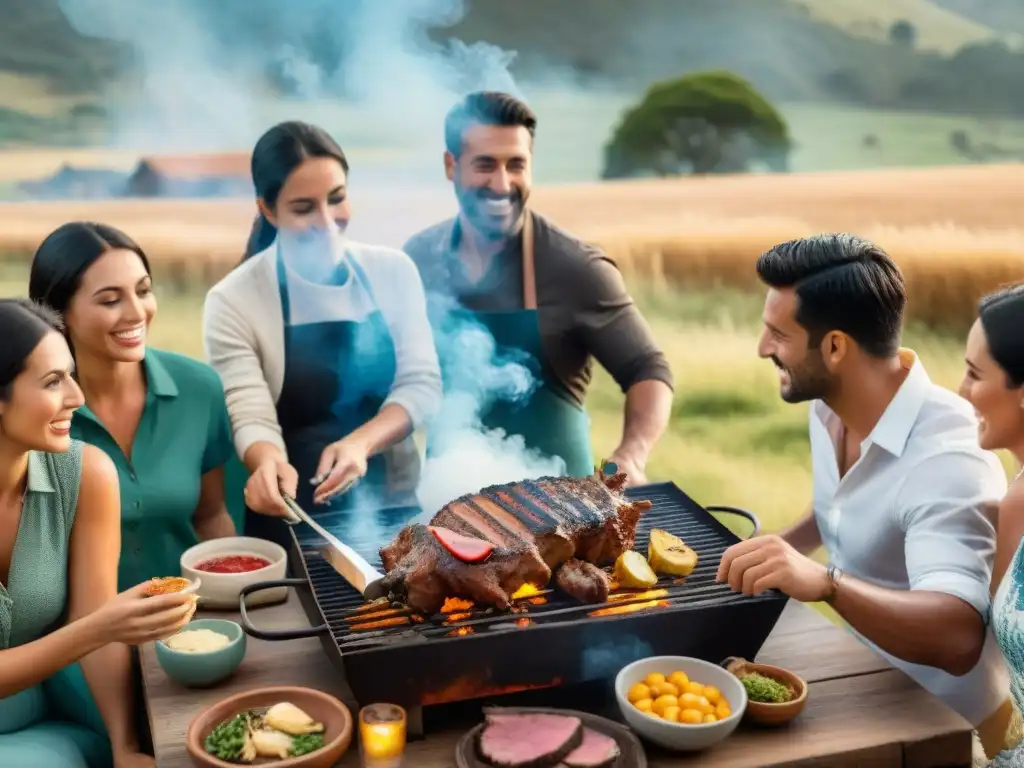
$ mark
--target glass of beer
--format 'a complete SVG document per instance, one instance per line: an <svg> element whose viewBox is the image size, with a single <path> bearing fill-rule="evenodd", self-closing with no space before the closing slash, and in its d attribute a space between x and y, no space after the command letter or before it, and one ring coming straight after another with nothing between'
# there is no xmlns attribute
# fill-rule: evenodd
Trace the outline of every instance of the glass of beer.
<svg viewBox="0 0 1024 768"><path fill-rule="evenodd" d="M399 768L402 764L406 741L406 712L402 707L392 704L378 703L365 706L359 712L360 755L363 768Z"/></svg>

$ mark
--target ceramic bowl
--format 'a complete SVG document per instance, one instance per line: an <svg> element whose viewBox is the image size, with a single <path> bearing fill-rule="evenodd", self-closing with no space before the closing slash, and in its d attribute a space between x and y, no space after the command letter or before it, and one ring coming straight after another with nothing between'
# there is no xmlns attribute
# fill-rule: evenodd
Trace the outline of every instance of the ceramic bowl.
<svg viewBox="0 0 1024 768"><path fill-rule="evenodd" d="M806 682L794 673L784 668L751 662L738 658L729 658L721 663L726 670L740 678L747 674L755 672L784 684L790 689L793 697L790 701L783 703L773 703L757 702L749 699L745 717L750 722L762 725L772 726L784 724L792 720L800 714L806 705L808 690Z"/></svg>
<svg viewBox="0 0 1024 768"><path fill-rule="evenodd" d="M287 557L285 550L273 542L251 537L226 537L202 542L185 551L180 558L181 575L192 580L200 579L202 583L197 593L200 599L200 607L207 609L224 609L239 610L239 593L245 587L253 583L283 579L286 575ZM238 554L259 556L270 561L270 565L261 569L239 573L220 573L198 570L196 566L212 558ZM247 605L251 606L284 601L287 597L287 586L255 593L247 598Z"/></svg>
<svg viewBox="0 0 1024 768"><path fill-rule="evenodd" d="M300 687L268 687L255 689L226 698L209 707L194 718L188 727L186 747L193 765L197 768L237 768L238 764L226 762L207 753L203 746L206 738L217 725L249 709L267 708L281 702L290 702L324 725L324 748L306 755L272 761L273 768L331 768L349 748L353 737L353 718L348 708L338 699L315 689Z"/></svg>
<svg viewBox="0 0 1024 768"><path fill-rule="evenodd" d="M154 644L157 659L161 666L169 677L185 687L206 687L214 685L226 679L236 671L245 656L247 638L240 625L232 621L206 618L192 620L181 632L205 628L229 637L229 644L214 651L203 653L195 653L179 651L170 648L162 639Z"/></svg>
<svg viewBox="0 0 1024 768"><path fill-rule="evenodd" d="M636 661L621 669L615 680L615 696L626 723L642 737L667 749L681 751L697 751L706 749L724 740L733 733L740 721L747 705L746 690L738 678L718 665L692 657L672 656L657 656ZM627 699L629 689L635 684L644 681L650 673L660 672L666 676L677 670L684 672L691 680L706 685L715 686L729 703L731 715L715 723L693 724L669 722L640 710Z"/></svg>

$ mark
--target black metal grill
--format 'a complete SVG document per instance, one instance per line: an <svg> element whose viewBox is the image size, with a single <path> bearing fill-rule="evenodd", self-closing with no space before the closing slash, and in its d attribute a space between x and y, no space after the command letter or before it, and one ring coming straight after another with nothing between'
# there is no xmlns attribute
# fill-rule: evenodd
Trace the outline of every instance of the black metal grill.
<svg viewBox="0 0 1024 768"><path fill-rule="evenodd" d="M293 532L292 562L294 573L305 575L312 589L299 592L314 629L285 636L319 634L330 657L343 669L357 701L386 700L409 706L437 704L506 692L607 678L631 661L651 655L689 655L717 662L728 656L754 657L778 620L787 598L776 591L753 597L735 593L727 585L714 583L723 550L740 539L671 482L628 489L628 498L650 500L653 505L642 517L636 531L637 551L645 552L650 529L661 528L680 537L698 553L698 567L686 578L662 577L657 585L641 593L630 590L615 591L606 605L582 604L550 588L537 595L517 600L511 613L456 604L433 616L421 616L405 608L383 606L381 612L365 604L361 595L341 578L317 550L318 538ZM380 569L379 542L346 542ZM628 612L600 615L617 606L633 606ZM370 621L386 621L397 626L372 625ZM273 640L274 632L260 633Z"/></svg>

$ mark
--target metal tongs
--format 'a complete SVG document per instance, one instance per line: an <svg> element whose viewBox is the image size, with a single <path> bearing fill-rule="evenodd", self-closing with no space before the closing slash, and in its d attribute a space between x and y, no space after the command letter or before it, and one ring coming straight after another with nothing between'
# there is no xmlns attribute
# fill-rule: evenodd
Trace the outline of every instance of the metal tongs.
<svg viewBox="0 0 1024 768"><path fill-rule="evenodd" d="M389 592L382 584L384 576L370 565L362 556L320 525L297 504L296 500L289 495L282 492L282 496L291 515L286 521L293 525L303 522L308 525L325 540L326 546L320 547L320 552L336 571L351 585L360 592L365 600L372 601L386 596Z"/></svg>

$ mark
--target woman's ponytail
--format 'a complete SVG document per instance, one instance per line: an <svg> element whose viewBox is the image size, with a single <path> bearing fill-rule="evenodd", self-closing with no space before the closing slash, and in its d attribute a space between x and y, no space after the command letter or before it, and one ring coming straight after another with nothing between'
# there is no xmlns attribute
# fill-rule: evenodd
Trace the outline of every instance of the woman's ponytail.
<svg viewBox="0 0 1024 768"><path fill-rule="evenodd" d="M254 221L246 247L242 262L267 249L274 241L277 235L277 230L275 226L268 221L262 213L259 213Z"/></svg>

